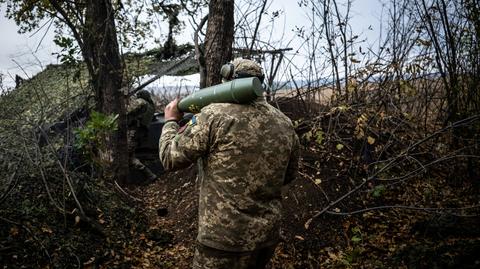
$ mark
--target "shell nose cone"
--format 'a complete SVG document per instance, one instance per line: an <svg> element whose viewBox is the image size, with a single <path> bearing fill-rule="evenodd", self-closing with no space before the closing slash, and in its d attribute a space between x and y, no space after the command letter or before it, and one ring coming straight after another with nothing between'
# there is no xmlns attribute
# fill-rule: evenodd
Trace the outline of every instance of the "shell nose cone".
<svg viewBox="0 0 480 269"><path fill-rule="evenodd" d="M252 81L252 87L254 91L254 93L258 96L263 96L264 89L263 88L261 81L257 78L255 77Z"/></svg>

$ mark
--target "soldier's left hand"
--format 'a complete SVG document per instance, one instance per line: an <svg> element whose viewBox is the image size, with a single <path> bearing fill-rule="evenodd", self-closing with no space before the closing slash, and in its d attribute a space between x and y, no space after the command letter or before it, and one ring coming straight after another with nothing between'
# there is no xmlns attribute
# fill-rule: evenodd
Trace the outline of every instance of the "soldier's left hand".
<svg viewBox="0 0 480 269"><path fill-rule="evenodd" d="M166 121L171 120L179 121L183 117L183 113L178 110L178 106L179 98L177 97L166 106L164 112L165 119Z"/></svg>

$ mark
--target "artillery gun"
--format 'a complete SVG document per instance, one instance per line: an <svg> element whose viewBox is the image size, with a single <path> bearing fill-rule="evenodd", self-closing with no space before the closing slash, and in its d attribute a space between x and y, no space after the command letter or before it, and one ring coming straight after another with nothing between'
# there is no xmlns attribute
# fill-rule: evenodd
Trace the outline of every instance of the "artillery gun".
<svg viewBox="0 0 480 269"><path fill-rule="evenodd" d="M181 126L187 123L193 115L192 113L198 113L204 107L212 103L232 103L245 104L253 101L263 95L263 88L259 79L255 77L237 79L224 83L202 89L180 100L178 106L179 110L186 113L183 118L179 123ZM39 145L44 146L48 141L50 135L59 135L73 138L65 141L70 144L65 147L69 152L59 153L61 159L68 164L69 168L76 169L80 166L85 165L86 161L80 157L81 153L75 152L74 144L74 138L72 126L81 126L88 120L88 110L81 108L63 119L43 128L38 134L39 140ZM149 129L148 137L139 144L135 150L136 157L142 161L150 170L158 175L164 172L164 170L158 158L158 144L165 121L163 112L161 113L155 113L150 124ZM137 177L141 175L132 175Z"/></svg>

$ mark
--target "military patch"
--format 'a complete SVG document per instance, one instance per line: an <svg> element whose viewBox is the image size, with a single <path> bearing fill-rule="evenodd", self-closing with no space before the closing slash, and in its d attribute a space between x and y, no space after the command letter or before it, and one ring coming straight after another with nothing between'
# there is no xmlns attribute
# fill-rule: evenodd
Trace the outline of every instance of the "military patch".
<svg viewBox="0 0 480 269"><path fill-rule="evenodd" d="M180 134L184 132L189 126L193 126L196 125L196 118L197 117L193 116L192 117L188 123L183 126L178 130L178 134Z"/></svg>
<svg viewBox="0 0 480 269"><path fill-rule="evenodd" d="M188 121L187 125L192 125L192 126L196 124L197 122L196 117L197 116L193 115L189 122Z"/></svg>

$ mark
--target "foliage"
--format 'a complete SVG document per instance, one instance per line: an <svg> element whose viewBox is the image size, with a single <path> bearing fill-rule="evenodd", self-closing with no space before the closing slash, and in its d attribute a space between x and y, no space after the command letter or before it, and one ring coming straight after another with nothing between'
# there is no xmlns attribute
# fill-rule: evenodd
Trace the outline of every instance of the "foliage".
<svg viewBox="0 0 480 269"><path fill-rule="evenodd" d="M0 96L0 178L1 186L0 190L1 216L10 220L18 221L19 225L7 223L0 218L0 237L5 238L0 244L3 251L0 256L0 264L8 264L14 266L41 267L46 264L62 268L78 263L78 259L88 264L97 251L104 253L108 252L110 256L104 258L109 262L101 262L96 258L93 263L104 263L131 264L129 260L132 251L143 251L141 245L146 243L146 239L140 239L140 233L145 233L145 220L142 211L133 207L121 193L117 193L116 187L106 182L92 179L90 166L81 167L68 165L68 158L72 158L70 145L81 136L74 138L70 133L77 123L71 123L61 134L49 133L49 128L52 124L64 122L75 111L83 107L91 107L92 91L87 82L88 76L83 63L73 64L50 65L30 79L26 80L18 87ZM150 74L155 71L155 52L147 52L137 55L130 54L125 56L129 79ZM79 128L85 138L85 147L92 147L98 130L114 129L113 116L108 116L95 113L88 128ZM109 238L105 239L98 235L98 231L93 230L91 224L96 222L103 226ZM78 214L78 207L73 198L72 193L76 194L89 220ZM48 144L42 147L38 144L41 127L48 136ZM73 192L68 186L65 175L71 180ZM81 75L77 78L72 75L79 70ZM126 246L122 242L130 242ZM17 259L11 256L22 257ZM63 209L68 212L63 214Z"/></svg>
<svg viewBox="0 0 480 269"><path fill-rule="evenodd" d="M15 190L11 192L0 208L0 235L2 239L2 252L0 256L0 264L15 268L26 267L45 267L68 268L73 265L86 264L93 259L94 264L99 262L95 255L101 253L101 259L117 260L117 263L130 264L124 259L133 248L138 248L138 234L132 234L133 230L144 234L147 221L145 215L139 210L126 203L123 197L113 191L114 186L108 185L101 181L91 180L84 175L76 174L71 174L79 183L74 185L83 207L88 213L90 221L79 216L70 191L62 188L65 183L60 169L56 165L48 167L42 166L27 173L23 171L16 176L20 178ZM40 178L40 167L48 176L48 186L52 194L53 202L47 195L44 184ZM103 236L91 228L93 222L97 222L105 234ZM61 203L66 212L62 212L55 206L57 202ZM7 223L5 219L14 221ZM102 255L108 252L108 256Z"/></svg>
<svg viewBox="0 0 480 269"><path fill-rule="evenodd" d="M118 122L117 124L118 115L106 115L100 112L92 111L89 119L84 127L75 130L75 134L77 135L77 139L75 141L75 147L80 150L81 150L91 159L93 163L101 168L104 168L101 158L97 157L99 152L104 152L108 150L106 142L106 137L107 137L118 129Z"/></svg>
<svg viewBox="0 0 480 269"><path fill-rule="evenodd" d="M375 186L375 187L372 191L372 193L371 191L373 197L378 198L382 196L383 196L384 193L386 189L387 188L383 185L377 185L379 186Z"/></svg>
<svg viewBox="0 0 480 269"><path fill-rule="evenodd" d="M54 43L59 47L61 48L61 52L57 53L56 52L57 56L62 64L71 65L77 64L79 63L78 58L79 51L77 46L75 44L74 39L64 36L59 36L57 35L54 39Z"/></svg>
<svg viewBox="0 0 480 269"><path fill-rule="evenodd" d="M61 117L66 115L85 104L92 94L90 89L87 84L86 72L82 64L70 66L54 65L49 65L42 71L16 88L0 98L0 109L5 117L15 115L25 125L31 125L34 129L39 125L56 121ZM75 73L79 73L79 77L74 77Z"/></svg>

